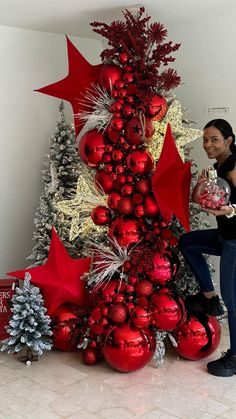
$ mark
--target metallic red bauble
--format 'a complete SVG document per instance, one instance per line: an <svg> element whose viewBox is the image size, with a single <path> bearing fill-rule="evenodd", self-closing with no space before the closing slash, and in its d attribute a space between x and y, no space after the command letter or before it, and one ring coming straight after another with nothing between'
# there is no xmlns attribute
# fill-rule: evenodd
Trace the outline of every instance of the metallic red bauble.
<svg viewBox="0 0 236 419"><path fill-rule="evenodd" d="M108 205L111 209L116 209L119 201L121 199L121 195L117 192L112 192L109 196L107 201Z"/></svg>
<svg viewBox="0 0 236 419"><path fill-rule="evenodd" d="M217 348L220 342L221 334L221 329L220 324L216 317L211 316L203 318L201 320L191 315L179 328L172 332L172 334L175 339L177 344L174 348L178 354L184 358L191 360L198 360L207 357L214 352Z"/></svg>
<svg viewBox="0 0 236 419"><path fill-rule="evenodd" d="M91 366L96 364L98 361L98 354L96 349L89 347L85 349L84 349L82 353L82 357L84 364Z"/></svg>
<svg viewBox="0 0 236 419"><path fill-rule="evenodd" d="M139 193L134 193L132 197L132 202L133 200L134 205L138 205L142 203L143 201L143 196Z"/></svg>
<svg viewBox="0 0 236 419"><path fill-rule="evenodd" d="M115 168L116 175L117 174L124 174L125 170L125 166L124 168L123 164L119 163L121 164L117 164Z"/></svg>
<svg viewBox="0 0 236 419"><path fill-rule="evenodd" d="M108 173L111 174L113 172L114 168L112 164L108 163L107 162L104 166L104 170Z"/></svg>
<svg viewBox="0 0 236 419"><path fill-rule="evenodd" d="M114 182L114 189L120 191L121 191L123 187L126 183L126 176L123 174L119 174Z"/></svg>
<svg viewBox="0 0 236 419"><path fill-rule="evenodd" d="M127 95L125 99L126 99L126 102L131 104L134 103L134 97L131 95Z"/></svg>
<svg viewBox="0 0 236 419"><path fill-rule="evenodd" d="M148 151L144 150L138 150L130 153L126 159L127 165L131 172L138 175L143 175L152 171L154 165L154 161L152 156Z"/></svg>
<svg viewBox="0 0 236 419"><path fill-rule="evenodd" d="M145 215L145 216L149 218L156 217L159 213L160 212L159 207L155 198L154 194L150 194L150 195L145 196L143 204Z"/></svg>
<svg viewBox="0 0 236 419"><path fill-rule="evenodd" d="M118 210L120 214L125 215L127 215L132 214L133 210L133 206L132 199L128 197L122 197L119 201L117 206L117 210Z"/></svg>
<svg viewBox="0 0 236 419"><path fill-rule="evenodd" d="M76 344L72 342L72 329L70 326L69 321L77 318L70 307L70 306L66 304L58 308L54 315L54 319L53 336L53 347L62 351L72 351L76 350Z"/></svg>
<svg viewBox="0 0 236 419"><path fill-rule="evenodd" d="M111 154L106 152L104 152L102 157L102 161L105 163L109 163L112 159Z"/></svg>
<svg viewBox="0 0 236 419"><path fill-rule="evenodd" d="M149 194L151 190L151 183L150 178L142 178L144 179L140 179L135 182L135 190L144 196Z"/></svg>
<svg viewBox="0 0 236 419"><path fill-rule="evenodd" d="M129 196L133 193L134 187L133 189L133 185L129 184L125 184L122 188L122 195L129 195ZM133 198L132 201L133 203Z"/></svg>
<svg viewBox="0 0 236 419"><path fill-rule="evenodd" d="M124 87L125 85L124 81L122 80L118 80L115 85L115 86L118 90Z"/></svg>
<svg viewBox="0 0 236 419"><path fill-rule="evenodd" d="M105 206L98 206L94 208L91 214L91 217L94 223L95 224L101 226L105 225L109 223L111 219L111 211Z"/></svg>
<svg viewBox="0 0 236 419"><path fill-rule="evenodd" d="M114 149L112 153L112 158L113 160L118 162L122 160L124 155L122 151L119 149Z"/></svg>
<svg viewBox="0 0 236 419"><path fill-rule="evenodd" d="M98 295L101 296L104 303L111 302L113 301L114 296L118 294L118 292L120 292L122 285L119 281L115 280L110 280L109 282L104 285L101 285L98 290Z"/></svg>
<svg viewBox="0 0 236 419"><path fill-rule="evenodd" d="M99 77L99 81L102 86L106 89L110 91L111 89L119 79L122 79L122 70L119 66L106 64L108 65L103 65L100 71Z"/></svg>
<svg viewBox="0 0 236 419"><path fill-rule="evenodd" d="M184 303L180 297L176 297L167 289L164 290L156 293L152 295L152 309L151 307L152 321L153 325L158 329L164 331L171 331L175 329L180 325L183 320L185 314Z"/></svg>
<svg viewBox="0 0 236 419"><path fill-rule="evenodd" d="M131 105L127 104L128 105L124 105L123 109L123 113L124 117L128 118L129 117L133 115L134 111L133 107Z"/></svg>
<svg viewBox="0 0 236 419"><path fill-rule="evenodd" d="M91 167L97 167L102 161L103 154L105 150L105 142L104 135L96 129L94 129L87 132L81 137L78 148L80 156L84 163Z"/></svg>
<svg viewBox="0 0 236 419"><path fill-rule="evenodd" d="M140 145L144 143L146 141L151 138L154 133L154 129L152 124L150 120L146 118L145 119L145 123L144 121L145 129L143 133L143 128L139 117L133 117L125 123L125 137L129 144L134 145Z"/></svg>
<svg viewBox="0 0 236 419"><path fill-rule="evenodd" d="M111 120L111 128L117 131L121 131L123 127L124 123L124 120L123 119L119 117L116 117Z"/></svg>
<svg viewBox="0 0 236 419"><path fill-rule="evenodd" d="M134 326L144 328L148 326L151 322L151 316L148 310L143 307L138 305L133 308L130 315L132 323Z"/></svg>
<svg viewBox="0 0 236 419"><path fill-rule="evenodd" d="M107 136L109 140L113 143L118 143L120 136L119 132L115 130L111 127L111 126L110 124L106 131Z"/></svg>
<svg viewBox="0 0 236 419"><path fill-rule="evenodd" d="M134 215L139 218L142 217L144 217L145 214L143 205L141 204L137 205L136 205L134 209Z"/></svg>
<svg viewBox="0 0 236 419"><path fill-rule="evenodd" d="M124 372L130 372L135 371L143 367L150 362L155 350L155 338L153 333L148 329L139 329L126 323L125 325L110 328L104 340L103 349L103 354L107 362L116 370Z"/></svg>
<svg viewBox="0 0 236 419"><path fill-rule="evenodd" d="M133 82L134 78L134 74L130 72L129 73L125 73L123 77L123 79L126 83L130 83Z"/></svg>
<svg viewBox="0 0 236 419"><path fill-rule="evenodd" d="M111 320L115 323L122 323L126 320L127 316L127 310L124 304L117 303L117 304L112 305L109 310L109 316Z"/></svg>
<svg viewBox="0 0 236 419"><path fill-rule="evenodd" d="M165 252L159 252L157 251L153 253L153 260L154 268L151 270L147 272L148 277L154 282L156 282L162 286L167 284L173 278L177 271L177 260L173 258L171 253L167 251Z"/></svg>
<svg viewBox="0 0 236 419"><path fill-rule="evenodd" d="M105 194L108 194L113 191L114 187L113 186L113 182L111 178L111 175L104 170L98 170L95 176L95 182L98 187L98 188L103 190Z"/></svg>
<svg viewBox="0 0 236 419"><path fill-rule="evenodd" d="M125 65L124 70L124 71L129 72L133 72L134 68L130 65Z"/></svg>
<svg viewBox="0 0 236 419"><path fill-rule="evenodd" d="M127 52L121 52L119 55L119 60L122 64L126 63L129 59L129 56Z"/></svg>
<svg viewBox="0 0 236 419"><path fill-rule="evenodd" d="M120 214L125 215L127 215L132 214L133 210L133 206L132 199L128 197L122 197L119 201L117 206L117 210L118 210Z"/></svg>
<svg viewBox="0 0 236 419"><path fill-rule="evenodd" d="M111 105L109 110L111 111L109 112L113 112L112 113L121 111L122 107L122 105L118 100Z"/></svg>
<svg viewBox="0 0 236 419"><path fill-rule="evenodd" d="M150 281L145 279L141 279L136 285L136 292L138 295L147 297L151 295L153 291L153 285Z"/></svg>
<svg viewBox="0 0 236 419"><path fill-rule="evenodd" d="M167 111L168 107L167 103L164 97L159 96L157 95L153 95L148 104L146 107L147 111L147 114L154 120L161 121L164 117Z"/></svg>
<svg viewBox="0 0 236 419"><path fill-rule="evenodd" d="M123 88L119 90L118 93L118 97L123 99L124 98L125 98L127 94L127 90L124 88Z"/></svg>
<svg viewBox="0 0 236 419"><path fill-rule="evenodd" d="M112 239L116 239L118 243L121 247L126 247L131 244L137 243L140 240L141 236L137 220L120 216L121 217L116 217L112 222L111 226L109 229L108 236Z"/></svg>

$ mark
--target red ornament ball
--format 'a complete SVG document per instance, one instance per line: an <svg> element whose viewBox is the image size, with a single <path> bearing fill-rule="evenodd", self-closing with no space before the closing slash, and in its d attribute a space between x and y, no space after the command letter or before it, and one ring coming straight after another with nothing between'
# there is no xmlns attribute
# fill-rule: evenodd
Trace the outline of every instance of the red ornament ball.
<svg viewBox="0 0 236 419"><path fill-rule="evenodd" d="M111 128L115 130L116 131L121 131L123 127L124 123L124 120L122 118L118 117L114 117L111 121Z"/></svg>
<svg viewBox="0 0 236 419"><path fill-rule="evenodd" d="M109 126L106 131L105 131L108 138L112 143L118 143L120 137L120 133L111 127L111 125L109 125Z"/></svg>
<svg viewBox="0 0 236 419"><path fill-rule="evenodd" d="M117 192L112 192L108 197L107 203L108 205L111 209L116 209L118 205L119 200L121 199L121 195Z"/></svg>
<svg viewBox="0 0 236 419"><path fill-rule="evenodd" d="M111 91L112 87L114 87L117 81L121 79L122 79L122 70L119 66L106 64L107 65L103 65L100 71L99 77L99 81L102 86L103 87L108 90Z"/></svg>
<svg viewBox="0 0 236 419"><path fill-rule="evenodd" d="M131 172L138 175L144 175L144 174L152 172L154 165L154 161L152 156L148 151L144 150L136 150L138 151L131 152L126 159L127 165Z"/></svg>
<svg viewBox="0 0 236 419"><path fill-rule="evenodd" d="M146 107L148 116L152 117L153 120L161 121L164 117L167 111L168 107L167 103L164 97L159 96L157 95L153 95L149 102L149 103Z"/></svg>
<svg viewBox="0 0 236 419"><path fill-rule="evenodd" d="M145 279L141 279L137 284L136 287L136 291L138 295L147 297L151 295L153 291L153 285L150 281Z"/></svg>
<svg viewBox="0 0 236 419"><path fill-rule="evenodd" d="M98 360L98 355L97 351L93 348L91 347L87 347L89 348L84 349L82 353L82 358L85 365L91 366L97 364Z"/></svg>
<svg viewBox="0 0 236 419"><path fill-rule="evenodd" d="M105 206L98 206L94 208L92 212L91 217L94 223L95 224L101 226L105 225L109 223L111 219L111 211Z"/></svg>
<svg viewBox="0 0 236 419"><path fill-rule="evenodd" d="M102 169L103 170L98 170L95 177L95 182L99 190L100 188L106 194L108 194L113 191L113 182L111 178L111 175L104 170Z"/></svg>
<svg viewBox="0 0 236 419"><path fill-rule="evenodd" d="M70 322L77 319L76 315L73 312L69 305L63 305L56 310L54 316L53 339L53 347L62 351L72 351L76 350L76 344L72 342L72 332L73 328L71 327Z"/></svg>
<svg viewBox="0 0 236 419"><path fill-rule="evenodd" d="M152 124L150 120L146 118L145 119L142 126L142 124L140 118L135 116L126 122L125 127L125 136L128 143L132 145L140 145L147 141L152 137L154 133L154 129Z"/></svg>
<svg viewBox="0 0 236 419"><path fill-rule="evenodd" d="M174 297L168 289L164 289L152 295L152 308L151 312L152 316L152 322L155 327L160 330L167 331L171 331L177 328L182 323L185 313L184 303L182 299L178 296Z"/></svg>
<svg viewBox="0 0 236 419"><path fill-rule="evenodd" d="M156 282L161 285L165 285L173 278L176 273L177 269L177 263L172 256L173 255L169 252L161 252L155 251L153 254L153 262L154 268L151 270L147 272L148 277L154 282Z"/></svg>
<svg viewBox="0 0 236 419"><path fill-rule="evenodd" d="M155 338L153 333L148 329L141 329L125 324L124 325L110 328L107 333L106 337L103 344L103 354L107 362L115 369L122 372L130 372L138 370L148 364L154 354L155 346Z"/></svg>
<svg viewBox="0 0 236 419"><path fill-rule="evenodd" d="M109 227L108 236L112 239L116 239L118 243L121 247L126 247L132 244L136 243L140 240L141 236L137 220L136 220L132 218L125 218L127 217L119 216L121 217L116 217L112 222L110 229Z"/></svg>
<svg viewBox="0 0 236 419"><path fill-rule="evenodd" d="M128 53L124 51L125 52L121 52L119 55L119 60L122 64L126 63L129 59L129 57Z"/></svg>
<svg viewBox="0 0 236 419"><path fill-rule="evenodd" d="M142 178L144 179L140 179L135 182L135 190L144 196L149 194L151 190L151 183L150 178Z"/></svg>
<svg viewBox="0 0 236 419"><path fill-rule="evenodd" d="M130 314L131 318L132 324L137 327L144 328L148 326L151 322L151 316L149 312L146 308L143 307L138 305L134 307Z"/></svg>
<svg viewBox="0 0 236 419"><path fill-rule="evenodd" d="M103 154L105 150L105 142L104 135L96 129L94 129L85 133L81 138L79 144L79 152L80 156L84 163L91 167L97 167L102 161Z"/></svg>
<svg viewBox="0 0 236 419"><path fill-rule="evenodd" d="M132 214L133 210L133 206L132 199L128 197L122 197L119 201L117 206L117 210L118 210L120 214L125 215L127 215Z"/></svg>
<svg viewBox="0 0 236 419"><path fill-rule="evenodd" d="M191 315L180 327L172 332L172 334L177 344L174 348L177 353L184 358L191 360L198 360L207 357L214 352L217 348L220 342L221 334L221 329L220 324L216 317L210 316L205 316L205 318L200 320L195 317Z"/></svg>
<svg viewBox="0 0 236 419"><path fill-rule="evenodd" d="M126 320L127 316L127 310L125 306L125 305L118 303L110 307L109 312L109 316L111 320L115 323L122 323Z"/></svg>

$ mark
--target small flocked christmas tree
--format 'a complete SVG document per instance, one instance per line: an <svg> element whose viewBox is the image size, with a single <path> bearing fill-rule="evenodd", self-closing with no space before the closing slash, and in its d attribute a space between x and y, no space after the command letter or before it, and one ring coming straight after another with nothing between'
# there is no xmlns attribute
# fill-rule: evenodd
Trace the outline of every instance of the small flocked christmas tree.
<svg viewBox="0 0 236 419"><path fill-rule="evenodd" d="M6 351L9 353L17 353L26 347L27 349L27 355L21 360L28 361L37 360L39 355L42 355L44 350L50 350L52 346L52 341L49 336L51 336L52 332L50 328L51 319L46 313L47 309L43 306L44 302L39 288L31 285L30 282L30 274L26 273L22 289L18 286L12 299L12 306L11 310L13 314L8 326L7 331L9 333L10 337L4 340L0 351Z"/></svg>
<svg viewBox="0 0 236 419"><path fill-rule="evenodd" d="M34 222L35 226L35 231L33 235L33 239L35 243L32 253L28 258L32 261L31 266L41 265L46 259L49 248L51 235L51 229L53 225L71 256L77 256L76 244L75 241L69 243L69 237L70 223L56 208L56 203L61 200L73 198L76 190L76 186L79 175L82 170L82 164L76 150L75 135L74 128L66 122L63 102L61 102L59 109L60 113L56 131L49 141L49 150L45 164L45 168L42 172L43 188L38 209L37 209Z"/></svg>

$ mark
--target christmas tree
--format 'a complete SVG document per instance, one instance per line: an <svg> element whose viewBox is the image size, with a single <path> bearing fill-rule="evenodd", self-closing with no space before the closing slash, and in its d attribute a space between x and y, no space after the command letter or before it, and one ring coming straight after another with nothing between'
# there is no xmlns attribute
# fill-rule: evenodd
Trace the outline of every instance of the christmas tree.
<svg viewBox="0 0 236 419"><path fill-rule="evenodd" d="M35 243L32 253L28 258L32 261L31 266L41 265L46 259L49 248L51 235L51 229L53 225L72 256L77 256L76 241L69 242L70 221L64 217L62 213L58 213L56 206L57 202L66 199L73 198L76 190L76 186L79 175L82 171L82 165L76 149L74 128L66 122L63 102L61 102L59 109L59 118L57 122L57 129L53 136L49 139L49 150L45 164L45 168L42 172L43 188L40 198L39 206L36 212L34 223L35 225L35 231L33 235L33 239Z"/></svg>
<svg viewBox="0 0 236 419"><path fill-rule="evenodd" d="M8 326L7 331L9 333L10 337L4 340L0 351L6 351L9 353L19 353L23 348L27 347L27 355L25 361L33 360L33 354L42 355L44 350L50 350L52 346L52 340L48 337L52 335L50 327L51 318L46 313L47 309L43 306L44 302L39 288L31 285L30 282L30 275L26 273L22 289L19 287L16 288L15 293L12 299L12 306L11 310L13 314Z"/></svg>

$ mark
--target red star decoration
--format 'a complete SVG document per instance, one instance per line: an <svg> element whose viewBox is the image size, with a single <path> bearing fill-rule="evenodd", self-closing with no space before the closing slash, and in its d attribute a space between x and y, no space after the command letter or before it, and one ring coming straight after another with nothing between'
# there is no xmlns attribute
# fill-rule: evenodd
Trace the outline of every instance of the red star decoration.
<svg viewBox="0 0 236 419"><path fill-rule="evenodd" d="M71 258L59 238L54 228L52 230L52 235L47 262L43 265L38 267L21 270L7 273L7 275L15 277L23 280L26 272L29 272L31 276L31 282L35 285L39 287L42 293L47 310L49 315L52 315L59 306L65 302L74 303L83 306L88 306L88 294L85 281L81 280L81 275L89 271L91 260L90 258L78 259Z"/></svg>
<svg viewBox="0 0 236 419"><path fill-rule="evenodd" d="M171 130L170 124L168 124L163 146L161 154L157 164L155 172L152 178L153 191L161 212L164 218L169 221L174 213L175 215L186 230L189 231L189 201L191 177L191 162L183 163L183 162L178 152Z"/></svg>
<svg viewBox="0 0 236 419"><path fill-rule="evenodd" d="M73 109L75 130L77 136L84 125L77 114L88 109L80 102L84 99L84 95L86 91L92 84L97 82L102 64L92 65L86 60L66 36L67 41L68 61L68 75L63 79L47 86L36 90L37 91L46 94L69 101Z"/></svg>

